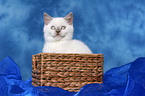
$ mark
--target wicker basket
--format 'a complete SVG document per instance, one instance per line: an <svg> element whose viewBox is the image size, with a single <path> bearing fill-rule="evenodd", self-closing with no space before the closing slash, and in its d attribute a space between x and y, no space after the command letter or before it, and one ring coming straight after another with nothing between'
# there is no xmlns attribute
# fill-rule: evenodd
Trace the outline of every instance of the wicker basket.
<svg viewBox="0 0 145 96"><path fill-rule="evenodd" d="M38 86L52 86L59 87L72 92L78 92L81 88L83 86L87 84L94 83L102 83L103 81L103 54L71 54L53 53L39 53L41 54L33 55L32 60L33 65L32 66L32 83L35 87Z"/></svg>

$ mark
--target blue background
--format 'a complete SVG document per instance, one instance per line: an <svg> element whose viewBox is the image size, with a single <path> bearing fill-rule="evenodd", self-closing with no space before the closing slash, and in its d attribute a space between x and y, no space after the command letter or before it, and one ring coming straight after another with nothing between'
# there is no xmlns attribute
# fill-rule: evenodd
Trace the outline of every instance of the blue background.
<svg viewBox="0 0 145 96"><path fill-rule="evenodd" d="M18 65L22 74L23 80L27 80L31 75L32 55L35 54L40 53L42 50L44 42L43 33L43 24L44 26L43 17L44 12L48 13L51 17L65 17L68 13L72 11L74 16L74 39L78 39L82 41L88 45L94 53L104 53L104 72L110 68L120 66L132 61L139 57L145 57L145 0L0 0L0 61L4 59L5 57L10 56Z"/></svg>

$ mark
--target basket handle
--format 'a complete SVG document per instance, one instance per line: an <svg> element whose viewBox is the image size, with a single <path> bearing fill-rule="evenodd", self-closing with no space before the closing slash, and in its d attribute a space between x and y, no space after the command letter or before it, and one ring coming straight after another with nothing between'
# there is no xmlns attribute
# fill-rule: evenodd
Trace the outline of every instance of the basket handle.
<svg viewBox="0 0 145 96"><path fill-rule="evenodd" d="M34 66L34 70L36 70L38 66L38 62L36 61L35 60Z"/></svg>
<svg viewBox="0 0 145 96"><path fill-rule="evenodd" d="M32 67L35 71L36 70L38 66L38 62L36 58L35 58L33 54L32 61L32 65L33 63Z"/></svg>

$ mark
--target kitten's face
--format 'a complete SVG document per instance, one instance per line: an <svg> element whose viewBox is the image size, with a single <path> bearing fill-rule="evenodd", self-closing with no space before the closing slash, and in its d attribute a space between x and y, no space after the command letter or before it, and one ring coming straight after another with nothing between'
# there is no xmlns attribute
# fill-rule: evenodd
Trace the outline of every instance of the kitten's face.
<svg viewBox="0 0 145 96"><path fill-rule="evenodd" d="M48 15L49 14L44 13L44 23L45 21L44 30L44 36L46 41L54 41L67 40L71 40L73 35L73 23L72 25L73 21L73 17L72 13L68 14L66 17L62 18L63 17L57 18L53 18Z"/></svg>

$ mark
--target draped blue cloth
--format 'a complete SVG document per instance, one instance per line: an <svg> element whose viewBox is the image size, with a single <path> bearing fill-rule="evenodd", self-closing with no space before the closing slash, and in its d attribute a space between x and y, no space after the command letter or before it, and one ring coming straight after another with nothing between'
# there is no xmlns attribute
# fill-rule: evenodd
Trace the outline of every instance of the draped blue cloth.
<svg viewBox="0 0 145 96"><path fill-rule="evenodd" d="M114 68L111 69L104 74L103 83L104 84L96 84L98 83L90 84L86 85L81 88L79 92L69 92L60 88L56 87L47 86L39 87L35 87L31 84L32 80L30 77L30 79L26 81L22 81L21 74L20 76L20 71L17 65L10 57L6 57L3 61L0 62L0 96L145 96L145 57L141 57L130 63L120 67Z"/></svg>

